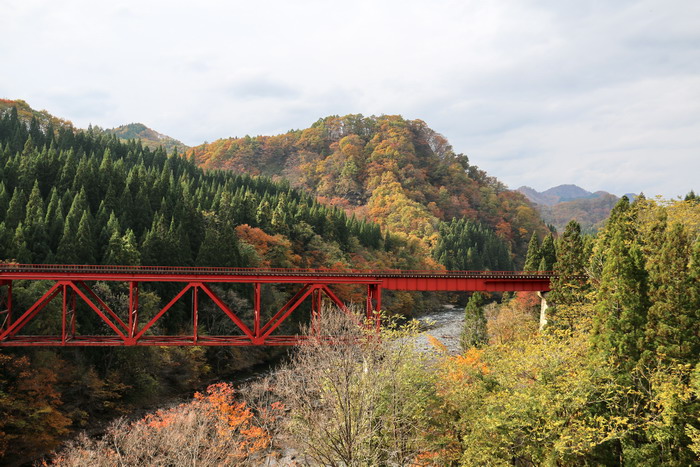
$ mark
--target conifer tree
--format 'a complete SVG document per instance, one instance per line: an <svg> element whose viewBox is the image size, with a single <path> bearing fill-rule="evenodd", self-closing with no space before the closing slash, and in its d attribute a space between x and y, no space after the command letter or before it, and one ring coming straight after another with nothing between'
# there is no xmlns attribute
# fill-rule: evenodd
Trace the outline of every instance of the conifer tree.
<svg viewBox="0 0 700 467"><path fill-rule="evenodd" d="M483 301L483 297L479 292L475 292L471 296L464 310L465 316L462 332L460 338L460 345L464 351L472 347L480 347L488 342L487 324L482 305Z"/></svg>
<svg viewBox="0 0 700 467"><path fill-rule="evenodd" d="M62 207L60 201L56 203L50 203L46 218L47 232L51 252L55 255L59 245L60 240L61 240L64 228L64 219Z"/></svg>
<svg viewBox="0 0 700 467"><path fill-rule="evenodd" d="M140 264L140 255L135 235L131 229L127 229L124 235L120 236L118 231L114 230L110 238L109 243L105 257L105 264L124 265L128 265L135 266Z"/></svg>
<svg viewBox="0 0 700 467"><path fill-rule="evenodd" d="M45 216L44 205L39 188L38 181L36 181L31 192L26 209L26 213L23 225L25 230L24 234L31 257L29 261L33 263L42 263L46 259L50 252L50 248L45 221Z"/></svg>
<svg viewBox="0 0 700 467"><path fill-rule="evenodd" d="M0 181L0 213L6 213L9 205L9 196L6 189L4 182Z"/></svg>
<svg viewBox="0 0 700 467"><path fill-rule="evenodd" d="M96 256L95 252L96 248L96 239L93 232L92 223L89 212L85 211L82 216L78 228L76 241L78 261L82 264L96 264Z"/></svg>
<svg viewBox="0 0 700 467"><path fill-rule="evenodd" d="M24 218L27 199L24 193L21 189L15 189L15 190L10 200L7 212L5 215L5 223L8 228L15 229Z"/></svg>
<svg viewBox="0 0 700 467"><path fill-rule="evenodd" d="M12 252L13 259L17 262L26 264L32 262L31 252L28 248L27 242L24 233L24 229L21 221L15 230L12 242L13 245Z"/></svg>
<svg viewBox="0 0 700 467"><path fill-rule="evenodd" d="M525 271L537 271L539 267L542 257L540 251L540 247L539 240L535 231L533 233L529 243L524 266L523 269Z"/></svg>
<svg viewBox="0 0 700 467"><path fill-rule="evenodd" d="M541 258L540 262L540 266L538 270L543 271L553 271L555 263L556 263L557 255L553 234L550 232L544 239L540 248L540 254Z"/></svg>
<svg viewBox="0 0 700 467"><path fill-rule="evenodd" d="M639 359L644 346L644 329L647 321L648 299L647 273L644 268L644 259L639 245L627 236L624 229L614 229L609 240L609 246L605 254L605 259L600 283L598 288L593 340L597 348L627 369L634 367Z"/></svg>
<svg viewBox="0 0 700 467"><path fill-rule="evenodd" d="M562 236L558 239L557 250L557 260L554 267L555 275L552 279L551 290L547 297L550 302L548 324L569 327L573 327L579 317L575 316L561 316L560 310L575 305L583 303L590 287L587 278L586 268L587 256L581 232L580 224L572 219L566 226Z"/></svg>
<svg viewBox="0 0 700 467"><path fill-rule="evenodd" d="M77 210L70 209L73 214L71 217L71 221L65 220L63 227L63 231L58 246L55 257L57 263L68 264L77 264L81 261L78 252L77 236L78 228L78 224L72 220L77 216Z"/></svg>
<svg viewBox="0 0 700 467"><path fill-rule="evenodd" d="M694 251L693 258L689 261L691 254L691 246L687 232L681 224L676 223L671 228L667 228L659 248L654 251L648 261L651 305L649 309L645 335L646 339L645 355L648 361L653 361L656 357L669 362L688 363L696 363L700 354L700 334L698 330L698 309L696 299L700 285L694 277L697 273L697 251Z"/></svg>
<svg viewBox="0 0 700 467"><path fill-rule="evenodd" d="M12 259L13 237L14 232L13 232L7 228L4 222L0 222L0 261L4 260L8 260Z"/></svg>

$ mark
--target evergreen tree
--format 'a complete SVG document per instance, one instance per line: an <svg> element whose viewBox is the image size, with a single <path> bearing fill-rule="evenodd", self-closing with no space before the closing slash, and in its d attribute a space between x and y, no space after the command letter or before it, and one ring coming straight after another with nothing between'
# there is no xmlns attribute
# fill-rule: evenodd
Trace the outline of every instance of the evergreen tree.
<svg viewBox="0 0 700 467"><path fill-rule="evenodd" d="M627 369L632 368L638 361L644 346L644 330L647 318L648 302L647 274L644 268L644 259L639 245L626 237L624 229L617 229L612 234L605 256L601 280L598 288L593 340L596 347Z"/></svg>
<svg viewBox="0 0 700 467"><path fill-rule="evenodd" d="M490 229L477 222L462 218L440 223L438 241L433 251L433 257L444 265L450 270L512 270L513 266L508 245ZM373 225L367 225L362 228L371 233L372 239L378 246L381 239L381 232Z"/></svg>
<svg viewBox="0 0 700 467"><path fill-rule="evenodd" d="M228 225L224 225L219 229L212 220L207 227L204 240L197 255L196 262L197 266L205 266L234 267L241 266L241 255L238 240L232 226Z"/></svg>
<svg viewBox="0 0 700 467"><path fill-rule="evenodd" d="M79 264L80 258L78 251L77 235L78 229L78 225L72 221L71 222L65 221L63 227L63 232L56 252L55 259L57 263L66 264Z"/></svg>
<svg viewBox="0 0 700 467"><path fill-rule="evenodd" d="M122 265L127 265L136 266L140 264L140 255L135 235L131 229L127 229L124 235L120 236L118 231L115 230L110 238L108 248L105 257L105 264Z"/></svg>
<svg viewBox="0 0 700 467"><path fill-rule="evenodd" d="M82 216L78 227L76 241L78 262L82 264L96 264L96 239L93 232L92 223L89 212L85 211Z"/></svg>
<svg viewBox="0 0 700 467"><path fill-rule="evenodd" d="M536 232L533 232L532 236L529 243L525 261L523 269L525 271L537 271L539 267L542 257L540 250L540 244Z"/></svg>
<svg viewBox="0 0 700 467"><path fill-rule="evenodd" d="M657 356L669 362L696 363L700 354L700 334L698 330L698 305L697 301L699 284L694 276L697 274L697 251L689 263L691 255L691 245L686 231L681 224L676 223L666 231L660 246L653 252L648 261L651 306L649 310L645 336L646 340L645 353L648 361L654 361Z"/></svg>
<svg viewBox="0 0 700 467"><path fill-rule="evenodd" d="M13 236L14 232L7 228L4 222L0 222L0 261L4 260L8 260L12 259L13 251Z"/></svg>
<svg viewBox="0 0 700 467"><path fill-rule="evenodd" d="M54 199L52 196L52 201L50 202L46 217L47 233L49 243L50 251L54 253L57 251L64 229L64 217L61 203L57 196L55 197L58 202L54 203Z"/></svg>
<svg viewBox="0 0 700 467"><path fill-rule="evenodd" d="M538 270L543 271L553 271L557 258L557 254L553 234L550 232L545 238L542 243L540 250L540 254L541 258L540 262L540 266Z"/></svg>
<svg viewBox="0 0 700 467"><path fill-rule="evenodd" d="M557 260L554 267L555 275L552 279L552 290L548 295L548 299L551 303L548 320L550 325L556 324L570 327L574 326L578 316L558 316L558 310L566 307L583 303L589 288L586 270L586 254L580 224L572 219L566 226L562 236L558 239L557 254Z"/></svg>
<svg viewBox="0 0 700 467"><path fill-rule="evenodd" d="M14 260L19 263L27 264L32 262L31 252L28 247L24 232L23 224L20 222L20 223L15 230L15 233L12 242L13 246L12 251L12 255Z"/></svg>
<svg viewBox="0 0 700 467"><path fill-rule="evenodd" d="M8 209L9 205L9 196L6 189L4 182L0 181L0 213L6 213Z"/></svg>
<svg viewBox="0 0 700 467"><path fill-rule="evenodd" d="M21 189L16 189L13 194L10 200L8 209L5 215L5 223L8 228L15 229L24 218L27 199L24 193Z"/></svg>
<svg viewBox="0 0 700 467"><path fill-rule="evenodd" d="M45 222L45 216L44 205L39 188L38 181L36 181L31 192L28 202L24 222L24 234L30 253L30 262L35 263L43 263L51 251Z"/></svg>
<svg viewBox="0 0 700 467"><path fill-rule="evenodd" d="M488 342L487 324L482 305L483 301L483 297L479 292L475 292L471 296L465 308L465 317L462 332L460 338L460 343L463 350L466 350L472 347L480 347Z"/></svg>

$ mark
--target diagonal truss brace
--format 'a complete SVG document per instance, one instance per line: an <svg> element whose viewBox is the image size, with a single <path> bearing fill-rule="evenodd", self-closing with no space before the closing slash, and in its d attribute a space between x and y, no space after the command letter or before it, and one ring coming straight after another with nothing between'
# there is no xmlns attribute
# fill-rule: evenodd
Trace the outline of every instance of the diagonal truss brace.
<svg viewBox="0 0 700 467"><path fill-rule="evenodd" d="M7 305L5 323L0 329L0 345L111 345L295 345L304 340L298 336L274 335L284 321L311 296L312 328L316 317L320 316L324 295L343 312L351 313L343 302L325 283L307 283L263 325L262 321L261 298L261 283L254 283L254 321L251 328L204 282L187 282L181 290L143 326L139 328L138 312L139 302L138 296L139 282L129 281L129 295L127 319L123 320L83 280L58 280L30 308L13 321L11 314L12 299L11 295L12 281L4 281L0 286L7 286L7 297L3 297ZM233 322L243 335L237 336L198 336L199 300L200 295L206 295ZM192 336L174 336L153 334L154 325L180 300L187 294L192 289L192 309L193 331ZM61 327L60 336L38 336L18 335L22 330L59 295L63 297L61 305ZM76 336L76 302L78 298L88 306L113 331L114 335ZM380 305L379 286L368 288L368 307L373 307L372 298ZM372 311L368 308L368 317Z"/></svg>

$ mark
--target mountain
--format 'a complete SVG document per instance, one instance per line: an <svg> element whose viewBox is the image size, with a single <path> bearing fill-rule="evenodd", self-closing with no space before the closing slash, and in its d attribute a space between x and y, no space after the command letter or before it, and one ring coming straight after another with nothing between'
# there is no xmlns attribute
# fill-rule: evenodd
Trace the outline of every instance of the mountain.
<svg viewBox="0 0 700 467"><path fill-rule="evenodd" d="M378 116L347 115L326 117L315 122L311 127L278 135L222 139L192 148L188 153L200 166L287 179L295 187L302 188L324 203L341 206L348 212L374 221L392 232L401 233L430 247L436 245L440 223L462 218L485 225L508 243L518 258L523 259L531 233L536 230L542 237L547 230L539 215L524 195L507 189L503 184L471 163L466 155L455 153L447 140L420 120L407 120L400 116Z"/></svg>
<svg viewBox="0 0 700 467"><path fill-rule="evenodd" d="M447 140L419 120L407 120L400 116L364 117L360 115L349 115L342 117L334 116L321 119L308 128L279 135L223 139L189 149L179 141L155 131L140 123L133 123L110 129L91 127L87 133L111 135L125 141L139 139L144 147L154 150L159 147L191 156L205 169L225 169L243 174L268 176L277 181L287 180L294 187L306 191L322 204L343 208L348 215L375 222L385 231L417 243L428 257L440 241L441 223L463 219L471 224L456 224L443 230L464 239L463 252L476 258L473 265L489 263L483 261L488 254L472 240L482 237L480 224L505 242L518 263L522 263L532 231L543 237L547 230L538 213L522 194L509 190L500 182L469 162L467 156L455 153ZM5 101L6 108L14 107L22 121L43 119L34 131L47 127L49 121L69 127L73 133L82 131L44 111L34 112L25 101ZM464 228L463 235L452 231ZM497 241L488 240L490 245L496 245Z"/></svg>
<svg viewBox="0 0 700 467"><path fill-rule="evenodd" d="M576 185L564 184L539 192L525 185L516 190L524 195L535 204L545 222L554 226L560 233L570 220L574 219L580 222L583 232L595 232L600 228L619 198L614 195L604 191L590 192ZM628 196L631 200L635 195Z"/></svg>
<svg viewBox="0 0 700 467"><path fill-rule="evenodd" d="M558 203L588 198L594 198L598 196L597 193L592 193L576 185L570 184L564 184L549 189L542 192L539 192L527 186L522 186L516 190L525 195L531 202L541 205L552 206ZM606 192L597 192L601 194Z"/></svg>
<svg viewBox="0 0 700 467"><path fill-rule="evenodd" d="M583 198L570 201L561 202L551 206L542 205L538 207L543 219L549 224L553 225L559 232L563 232L564 228L569 221L573 219L577 220L581 225L582 231L592 233L601 228L604 222L609 216L611 210L619 200L617 196L604 192L597 192L595 198Z"/></svg>
<svg viewBox="0 0 700 467"><path fill-rule="evenodd" d="M179 153L186 151L189 147L181 142L169 136L161 134L141 123L132 123L120 126L115 128L102 130L108 134L112 134L123 140L140 139L143 145L152 149L162 146L169 153L176 149Z"/></svg>

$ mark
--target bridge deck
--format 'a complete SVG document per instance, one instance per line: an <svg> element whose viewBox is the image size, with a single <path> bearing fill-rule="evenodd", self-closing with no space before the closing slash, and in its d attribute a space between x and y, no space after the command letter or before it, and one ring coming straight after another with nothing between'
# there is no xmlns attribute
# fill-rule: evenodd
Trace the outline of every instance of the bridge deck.
<svg viewBox="0 0 700 467"><path fill-rule="evenodd" d="M367 320L378 327L382 289L417 291L549 291L552 274L508 271L447 271L365 270L179 267L146 266L36 265L0 263L0 346L123 346L146 345L222 345L229 346L252 345L292 345L304 341L300 336L274 334L296 309L307 310L302 305L310 301L311 321L322 312L324 300L347 312L349 307L333 288L340 284L366 287L365 311ZM180 291L152 317L146 322L140 317L139 288L143 282L162 282L179 283ZM210 285L215 283L247 283L253 286L253 317L245 316L245 311L232 309ZM236 328L236 332L227 336L209 336L199 327L199 309L201 300L212 302L217 313L223 313ZM160 335L158 323L178 301L185 301L179 305L189 307L192 318L191 332L186 335ZM261 284L297 284L298 291L279 310L262 310ZM19 309L13 304L12 289L15 280L46 281L48 290L30 306ZM110 305L98 295L91 284L97 281L116 281L128 283L128 302ZM25 335L21 331L31 328L30 324L40 313L56 313L55 307L46 307L53 300L60 301L60 315L52 320L59 323L58 328L40 335ZM81 335L82 320L95 313L102 326L103 335Z"/></svg>
<svg viewBox="0 0 700 467"><path fill-rule="evenodd" d="M432 291L468 291L472 290L495 291L548 291L552 272L491 271L394 270L324 269L250 268L136 266L1 264L0 269L0 280L63 280L108 281L169 282L186 282L195 281L221 283L278 283L377 284L386 289Z"/></svg>

